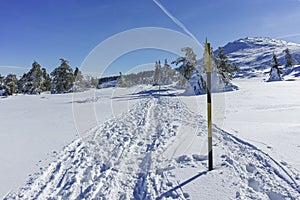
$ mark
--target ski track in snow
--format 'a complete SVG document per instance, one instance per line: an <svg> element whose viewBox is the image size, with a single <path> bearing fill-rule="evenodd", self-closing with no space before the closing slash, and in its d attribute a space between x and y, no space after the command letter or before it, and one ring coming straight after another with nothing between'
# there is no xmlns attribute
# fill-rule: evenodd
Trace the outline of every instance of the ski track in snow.
<svg viewBox="0 0 300 200"><path fill-rule="evenodd" d="M8 194L4 199L162 199L166 198L175 199L190 199L190 195L185 191L185 187L181 187L176 176L174 169L193 167L206 170L203 166L208 158L195 154L191 157L186 153L197 136L206 140L206 122L202 117L191 112L178 98L170 96L162 97L151 95L147 98L143 98L136 104L129 111L90 130L86 138L79 139L67 146L60 154L58 160L54 162L44 171L37 173L35 178L30 178L25 186L17 192ZM295 199L300 198L299 174L289 166L281 164L256 147L214 126L214 147L215 155L216 171L220 172L219 176L226 175L237 179L234 183L237 189L235 199ZM175 139L191 140L190 145L186 146L179 157L175 157L176 149L182 148L180 143L175 143ZM185 137L185 133L178 131L184 127L188 127L196 133L191 137ZM164 153L171 150L175 152L170 155ZM210 172L205 173L201 176L211 176Z"/></svg>

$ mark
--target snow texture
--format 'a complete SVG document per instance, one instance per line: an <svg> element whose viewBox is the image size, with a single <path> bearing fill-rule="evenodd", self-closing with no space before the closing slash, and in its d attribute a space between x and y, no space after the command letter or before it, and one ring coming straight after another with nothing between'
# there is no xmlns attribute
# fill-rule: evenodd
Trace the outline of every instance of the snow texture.
<svg viewBox="0 0 300 200"><path fill-rule="evenodd" d="M85 138L77 139L60 152L57 160L44 170L28 180L27 184L18 191L9 193L4 199L169 199L209 199L213 193L216 199L295 199L300 197L299 180L295 179L296 174L286 166L277 161L257 147L237 137L214 126L214 142L215 170L207 172L206 164L207 160L205 155L199 154L195 150L195 144L206 150L206 120L193 112L169 90L159 93L153 93L153 88L142 92L149 95L145 98L141 98L130 110L95 127L89 131Z"/></svg>

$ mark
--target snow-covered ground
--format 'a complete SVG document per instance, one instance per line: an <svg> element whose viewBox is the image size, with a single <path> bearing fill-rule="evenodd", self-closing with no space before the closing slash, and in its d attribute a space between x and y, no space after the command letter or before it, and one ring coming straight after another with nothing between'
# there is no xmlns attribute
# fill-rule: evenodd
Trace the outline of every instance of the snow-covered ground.
<svg viewBox="0 0 300 200"><path fill-rule="evenodd" d="M252 79L238 79L234 80L234 84L239 86L239 90L231 92L213 94L214 122L219 127L241 138L245 139L273 156L279 161L286 162L296 168L300 172L300 145L299 141L300 133L300 103L299 99L300 93L300 79L293 81L265 82L261 77ZM206 96L199 96L195 97L183 97L181 98L190 108L198 111L201 115L206 116L206 109L205 105L200 103L206 101Z"/></svg>
<svg viewBox="0 0 300 200"><path fill-rule="evenodd" d="M57 154L62 148L83 135L84 131L88 130L118 114L127 111L134 100L129 102L126 100L112 99L115 95L137 91L141 87L135 87L125 91L123 89L111 90L113 89L91 90L83 93L55 95L48 94L36 95L24 95L10 96L6 98L0 96L0 125L1 129L0 134L1 139L0 144L0 197L2 197L11 190L15 190L26 182L31 174L47 166L57 158Z"/></svg>
<svg viewBox="0 0 300 200"><path fill-rule="evenodd" d="M1 197L10 190L15 189L25 182L28 178L29 174L38 170L40 166L44 166L44 162L51 162L53 151L59 151L65 145L71 142L76 136L76 131L73 120L72 113L71 95L56 95L44 94L42 95L24 95L12 96L0 99L0 122L1 126L0 137L1 137L0 144L0 195Z"/></svg>
<svg viewBox="0 0 300 200"><path fill-rule="evenodd" d="M241 138L245 139L255 145L267 152L283 164L287 165L291 165L299 171L300 171L300 144L299 140L300 132L300 103L299 99L300 95L300 81L288 81L268 83L253 79L255 80L244 81L240 80L235 82L240 86L240 90L235 93L230 93L226 94L226 119L224 123L224 129Z"/></svg>
<svg viewBox="0 0 300 200"><path fill-rule="evenodd" d="M213 94L214 122L217 126L214 129L214 170L208 173L207 168L206 103L206 96L189 97L180 95L181 91L168 87L159 92L153 86L141 86L128 89L109 88L72 95L66 95L16 96L0 99L1 121L1 163L5 163L1 168L1 196L12 190L17 193L10 193L6 199L43 199L50 197L61 199L90 199L98 197L98 199L162 199L166 198L181 199L300 199L299 179L300 127L300 91L300 80L266 83L260 78L234 80L240 89L232 92ZM48 168L38 169L44 163L50 162L54 160ZM71 143L62 150L62 146ZM23 185L22 190L16 188ZM79 132L77 136L76 128ZM29 179L28 174L32 174Z"/></svg>

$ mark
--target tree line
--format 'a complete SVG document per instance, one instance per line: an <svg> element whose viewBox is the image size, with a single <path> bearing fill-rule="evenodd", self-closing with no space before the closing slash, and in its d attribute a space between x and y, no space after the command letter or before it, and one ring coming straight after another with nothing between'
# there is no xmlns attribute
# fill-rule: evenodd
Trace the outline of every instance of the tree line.
<svg viewBox="0 0 300 200"><path fill-rule="evenodd" d="M182 52L184 52L184 56L180 57L170 63L175 64L178 68L172 68L166 58L164 64L161 63L160 60L156 61L154 66L154 70L150 71L142 72L136 74L132 74L124 75L121 73L117 80L117 86L122 87L126 87L141 84L166 85L175 83L176 87L184 89L192 86L195 94L206 93L206 88L205 71L206 67L197 60L197 56L190 47L186 47L181 49ZM223 87L230 85L235 73L240 69L237 66L231 63L228 58L223 49L224 48L219 47L217 53L215 54L212 48L211 52L213 64L213 71L217 76L219 80L218 81L223 83Z"/></svg>
<svg viewBox="0 0 300 200"><path fill-rule="evenodd" d="M143 84L166 85L176 83L176 86L183 89L189 86L194 88L195 94L206 92L205 69L206 67L198 62L196 55L191 48L187 47L181 49L185 55L170 63L180 67L173 69L165 58L165 61L163 65L159 60L155 62L154 70L146 71L124 75L121 72L119 76L110 77L106 77L98 79L88 76L84 77L81 71L76 67L74 71L67 60L63 59L60 59L60 65L49 74L47 72L38 62L34 61L30 70L19 78L19 80L15 74L9 74L5 77L0 75L0 95L10 95L18 93L23 94L38 94L49 91L53 94L57 94L82 91L86 88L93 87L101 88L101 84L116 80L116 86L121 87L129 87L134 85ZM213 70L217 75L218 81L223 83L225 86L231 84L230 82L234 75L239 69L236 65L231 64L224 52L223 48L219 47L216 56L211 48L213 65ZM196 78L192 76L197 76Z"/></svg>
<svg viewBox="0 0 300 200"><path fill-rule="evenodd" d="M30 70L26 73L25 73L18 79L15 74L9 74L5 77L0 75L0 94L5 96L12 95L17 93L24 94L38 94L49 91L53 94L67 93L81 91L85 88L91 87L95 87L98 83L97 79L89 76L88 77L84 77L81 71L76 67L74 72L66 59L60 59L60 66L56 67L49 75L44 67L43 69L40 64L36 61L34 61Z"/></svg>

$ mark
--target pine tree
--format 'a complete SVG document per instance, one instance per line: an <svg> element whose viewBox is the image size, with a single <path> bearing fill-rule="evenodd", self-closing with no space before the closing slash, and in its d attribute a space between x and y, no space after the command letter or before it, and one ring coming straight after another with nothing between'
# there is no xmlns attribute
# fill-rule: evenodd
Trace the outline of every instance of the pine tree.
<svg viewBox="0 0 300 200"><path fill-rule="evenodd" d="M232 65L229 61L227 55L225 53L223 48L219 46L218 51L216 58L216 64L219 72L223 77L226 83L233 79L234 75L234 73L238 71L239 69L236 65Z"/></svg>
<svg viewBox="0 0 300 200"><path fill-rule="evenodd" d="M72 89L74 80L74 76L72 68L68 65L68 61L64 60L65 59L60 59L61 63L61 65L53 70L51 73L52 78L51 85L51 92L52 94L56 94L63 93L72 92Z"/></svg>
<svg viewBox="0 0 300 200"><path fill-rule="evenodd" d="M173 75L174 77L174 72L168 63L167 59L165 59L165 62L163 67L162 68L162 84L168 85L172 83Z"/></svg>
<svg viewBox="0 0 300 200"><path fill-rule="evenodd" d="M4 82L5 81L4 76L3 77L0 73L0 96L7 94L6 93Z"/></svg>
<svg viewBox="0 0 300 200"><path fill-rule="evenodd" d="M273 67L279 67L281 65L277 57L274 53L273 51L273 57L272 55L273 61Z"/></svg>
<svg viewBox="0 0 300 200"><path fill-rule="evenodd" d="M17 82L18 81L16 75L14 74L8 74L5 79L4 81L6 93L9 95L11 95L15 93L17 93L18 89Z"/></svg>
<svg viewBox="0 0 300 200"><path fill-rule="evenodd" d="M287 67L291 67L293 64L293 59L288 48L284 50L285 55L285 59L286 63L285 66Z"/></svg>
<svg viewBox="0 0 300 200"><path fill-rule="evenodd" d="M282 80L282 73L283 73L281 68L279 68L280 64L276 55L273 52L273 66L271 68L269 76L270 75L268 82L269 81L278 81Z"/></svg>
<svg viewBox="0 0 300 200"><path fill-rule="evenodd" d="M35 60L34 62L31 69L28 73L26 79L26 83L25 81L23 88L24 86L24 93L31 94L38 94L43 91L41 91L41 84L43 80L43 73L41 69L41 67Z"/></svg>
<svg viewBox="0 0 300 200"><path fill-rule="evenodd" d="M3 75L2 77L0 73L0 86L4 85L4 77Z"/></svg>
<svg viewBox="0 0 300 200"><path fill-rule="evenodd" d="M117 86L120 87L127 87L126 81L124 76L120 71L119 73L119 77L117 79Z"/></svg>
<svg viewBox="0 0 300 200"><path fill-rule="evenodd" d="M160 61L156 61L155 65L154 78L153 76L154 84L155 85L160 85L161 83L162 75L162 71Z"/></svg>
<svg viewBox="0 0 300 200"><path fill-rule="evenodd" d="M80 68L76 67L74 73L74 91L80 92L78 91L83 91L85 87L84 78L82 72L78 69Z"/></svg>
<svg viewBox="0 0 300 200"><path fill-rule="evenodd" d="M45 68L41 68L40 64L38 62L34 61L32 65L32 67L28 73L23 74L23 75L18 82L18 87L19 93L34 94L39 94L42 92L51 90L50 89L50 84L51 80L48 74L47 73Z"/></svg>
<svg viewBox="0 0 300 200"><path fill-rule="evenodd" d="M185 47L184 49L183 47L181 51L185 52L185 57L184 57L186 62L186 66L184 72L184 77L188 80L189 80L194 70L197 65L198 61L197 60L196 55L193 51L192 48L188 47Z"/></svg>
<svg viewBox="0 0 300 200"><path fill-rule="evenodd" d="M20 93L24 93L24 86L27 78L27 74L25 72L20 78L17 83L18 88L18 92Z"/></svg>
<svg viewBox="0 0 300 200"><path fill-rule="evenodd" d="M4 75L3 77L0 73L0 87L3 86L4 86Z"/></svg>
<svg viewBox="0 0 300 200"><path fill-rule="evenodd" d="M280 68L276 67L273 66L270 71L270 75L269 73L270 76L268 82L273 81L281 81L282 79L281 74L282 72L278 69Z"/></svg>
<svg viewBox="0 0 300 200"><path fill-rule="evenodd" d="M189 47L185 47L180 50L183 52L185 52L185 58L191 65L195 67L195 65L196 67L198 62L197 61L196 55L193 50L193 49Z"/></svg>
<svg viewBox="0 0 300 200"><path fill-rule="evenodd" d="M99 80L99 79L92 76L91 75L90 82L90 86L94 88L96 88L98 86Z"/></svg>
<svg viewBox="0 0 300 200"><path fill-rule="evenodd" d="M43 81L41 85L41 90L44 91L50 91L51 87L51 79L49 74L47 73L45 68L42 68L42 71Z"/></svg>
<svg viewBox="0 0 300 200"><path fill-rule="evenodd" d="M180 57L171 63L172 64L179 65L177 64L182 63L178 70L179 71L181 75L179 79L178 86L182 88L185 88L192 75L193 72L198 65L198 61L197 60L196 55L190 47L184 47L186 48L182 48L181 51L185 52L185 56L184 57Z"/></svg>

